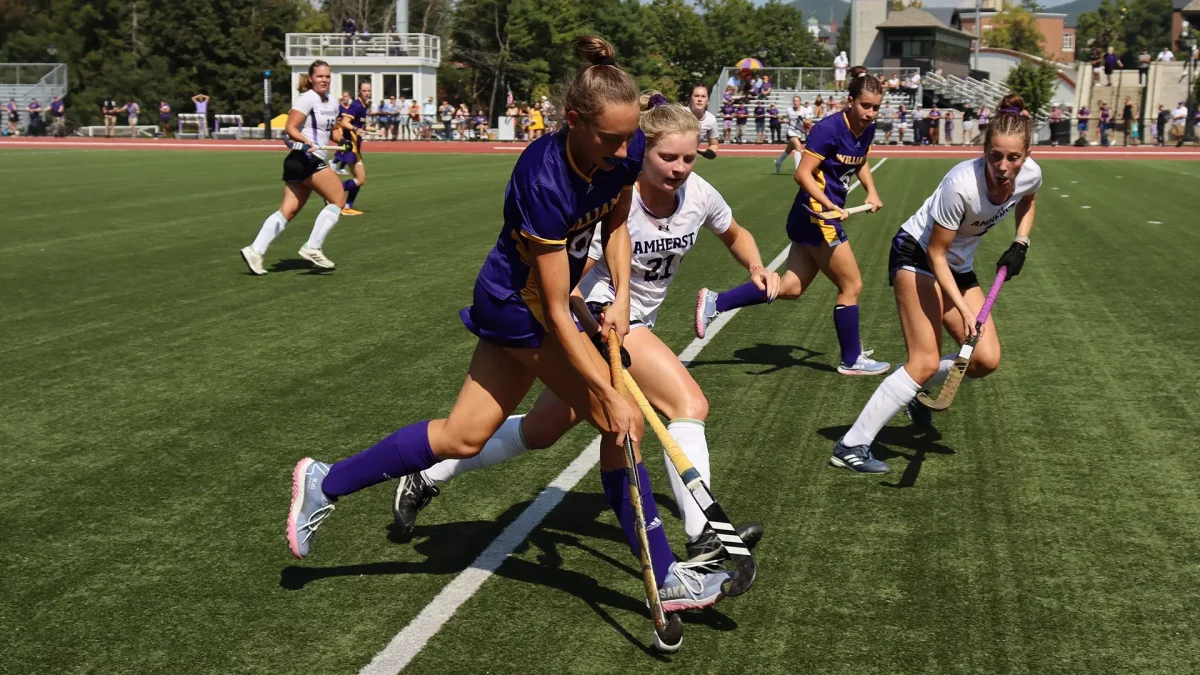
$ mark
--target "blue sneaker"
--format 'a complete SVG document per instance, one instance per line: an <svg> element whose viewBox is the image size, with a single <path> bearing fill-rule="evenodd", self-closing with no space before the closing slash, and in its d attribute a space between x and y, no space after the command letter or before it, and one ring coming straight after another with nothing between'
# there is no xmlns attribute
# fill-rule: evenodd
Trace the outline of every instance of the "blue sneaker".
<svg viewBox="0 0 1200 675"><path fill-rule="evenodd" d="M845 468L855 473L872 474L884 474L890 472L890 467L886 462L874 458L869 445L850 447L843 445L843 439L839 439L835 446L829 463L836 467Z"/></svg>
<svg viewBox="0 0 1200 675"><path fill-rule="evenodd" d="M853 365L838 364L837 372L844 375L857 376L874 376L886 374L890 369L890 363L874 360L869 357L873 354L873 350L862 351Z"/></svg>
<svg viewBox="0 0 1200 675"><path fill-rule="evenodd" d="M715 320L719 313L716 308L718 294L706 288L701 288L698 293L695 315L695 333L697 338L704 338L707 327Z"/></svg>
<svg viewBox="0 0 1200 675"><path fill-rule="evenodd" d="M323 480L329 471L330 465L310 458L306 458L297 463L293 473L292 500L286 530L289 549L296 558L302 559L307 556L312 539L321 523L335 508L334 502L326 496L322 489Z"/></svg>
<svg viewBox="0 0 1200 675"><path fill-rule="evenodd" d="M928 430L934 428L933 421L932 411L919 403L917 399L915 398L907 404L906 409L907 415L915 426L924 430Z"/></svg>
<svg viewBox="0 0 1200 675"><path fill-rule="evenodd" d="M694 563L684 562L674 562L668 570L667 577L659 591L659 597L665 613L674 613L686 610L701 609L713 606L723 598L722 585L733 577L735 572L709 562Z"/></svg>

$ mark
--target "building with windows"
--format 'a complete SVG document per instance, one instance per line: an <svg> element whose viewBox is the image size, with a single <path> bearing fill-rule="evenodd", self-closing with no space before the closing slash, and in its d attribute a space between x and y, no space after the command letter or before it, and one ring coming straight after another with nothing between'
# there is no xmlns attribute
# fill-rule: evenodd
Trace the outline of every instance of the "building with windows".
<svg viewBox="0 0 1200 675"><path fill-rule="evenodd" d="M300 75L306 73L310 64L319 59L329 63L333 77L331 90L336 97L346 90L356 95L360 83L370 81L375 104L393 95L423 101L429 97L437 97L436 73L440 62L440 38L434 35L407 33L360 34L349 33L289 33L286 37L286 61L292 72L292 95L296 96L296 88Z"/></svg>
<svg viewBox="0 0 1200 675"><path fill-rule="evenodd" d="M1039 12L1034 14L1037 28L1042 34L1042 49L1050 60L1062 63L1072 63L1075 59L1075 28L1066 26L1067 13ZM988 33L992 28L992 23L998 11L999 0L982 0L980 16L982 39L982 46L991 46L988 42ZM955 10L959 15L961 28L974 37L976 18L974 10Z"/></svg>
<svg viewBox="0 0 1200 675"><path fill-rule="evenodd" d="M885 71L918 68L923 72L941 67L944 73L965 77L970 73L970 55L973 36L960 28L958 10L949 10L949 23L945 22L929 10L914 8L908 8L903 10L890 12L885 21L876 26L882 41L882 67Z"/></svg>

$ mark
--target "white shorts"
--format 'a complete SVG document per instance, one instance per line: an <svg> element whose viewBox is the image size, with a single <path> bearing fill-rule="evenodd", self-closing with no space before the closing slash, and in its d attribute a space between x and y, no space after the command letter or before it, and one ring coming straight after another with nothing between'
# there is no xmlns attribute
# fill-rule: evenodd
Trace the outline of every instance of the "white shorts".
<svg viewBox="0 0 1200 675"><path fill-rule="evenodd" d="M806 135L802 131L798 131L790 127L787 129L786 136L788 138L797 138L804 142Z"/></svg>
<svg viewBox="0 0 1200 675"><path fill-rule="evenodd" d="M835 80L841 81L846 79L847 73L847 69L835 69Z"/></svg>

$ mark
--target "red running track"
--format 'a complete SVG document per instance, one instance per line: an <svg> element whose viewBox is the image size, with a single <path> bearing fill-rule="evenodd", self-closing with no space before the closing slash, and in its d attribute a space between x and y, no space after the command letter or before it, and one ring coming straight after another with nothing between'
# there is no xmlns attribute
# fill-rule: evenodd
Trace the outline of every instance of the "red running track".
<svg viewBox="0 0 1200 675"><path fill-rule="evenodd" d="M245 140L235 141L184 139L146 139L64 138L27 138L0 139L0 148L52 149L79 149L253 151L280 152L284 150L280 141ZM1152 146L1128 147L1059 147L1037 146L1032 153L1038 159L1129 159L1200 160L1200 148L1163 148ZM526 143L480 142L461 142L367 141L366 146L367 154L382 153L406 153L519 154ZM979 147L877 146L872 147L872 157L905 158L965 159L979 155L981 151ZM721 155L733 157L750 156L775 157L781 150L780 146L744 147L726 147L718 151Z"/></svg>

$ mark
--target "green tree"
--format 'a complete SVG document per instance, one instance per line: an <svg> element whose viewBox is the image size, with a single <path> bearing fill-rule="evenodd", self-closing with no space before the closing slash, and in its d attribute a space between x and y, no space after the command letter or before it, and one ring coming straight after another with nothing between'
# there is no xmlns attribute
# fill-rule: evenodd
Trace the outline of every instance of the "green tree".
<svg viewBox="0 0 1200 675"><path fill-rule="evenodd" d="M1050 105L1054 93L1057 75L1057 70L1053 64L1048 61L1036 61L1032 59L1022 59L1018 65L1011 70L1006 80L1006 84L1013 92L1021 95L1025 102L1028 109L1032 114Z"/></svg>
<svg viewBox="0 0 1200 675"><path fill-rule="evenodd" d="M1012 50L1037 56L1043 55L1043 36L1036 24L1036 18L1032 12L1024 7L1008 5L992 19L991 29L987 34L986 41L989 46Z"/></svg>
<svg viewBox="0 0 1200 675"><path fill-rule="evenodd" d="M660 78L659 89L669 94L674 91L681 98L691 92L685 91L696 80L710 85L720 73L709 51L716 40L710 29L688 0L655 0L645 8L647 34L651 36L648 57L654 60Z"/></svg>
<svg viewBox="0 0 1200 675"><path fill-rule="evenodd" d="M1120 55L1126 52L1124 19L1128 9L1124 0L1103 0L1096 10L1079 14L1076 24L1076 60L1090 60L1097 57L1110 46Z"/></svg>

